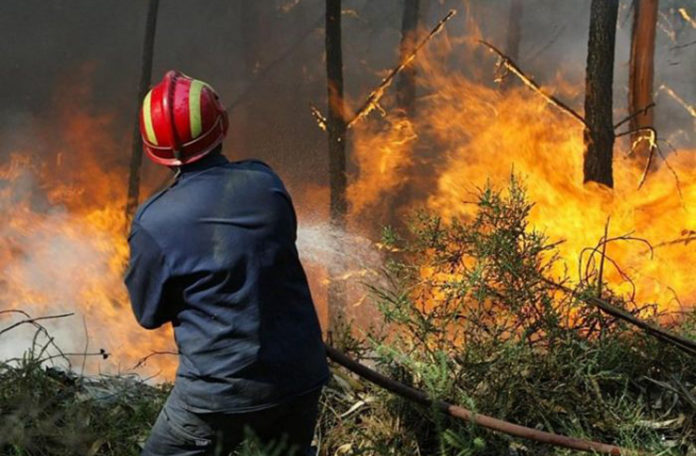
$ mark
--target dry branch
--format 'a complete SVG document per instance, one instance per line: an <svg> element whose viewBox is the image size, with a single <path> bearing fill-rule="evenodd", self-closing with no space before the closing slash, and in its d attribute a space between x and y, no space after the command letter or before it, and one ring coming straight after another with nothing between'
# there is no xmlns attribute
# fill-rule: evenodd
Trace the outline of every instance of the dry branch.
<svg viewBox="0 0 696 456"><path fill-rule="evenodd" d="M385 91L391 84L396 76L409 64L413 61L418 53L431 39L442 31L446 23L456 14L456 10L450 10L446 16L438 22L438 24L431 30L429 34L414 47L411 53L394 68L391 71L371 93L365 101L356 112L351 120L347 122L347 127L350 128L359 120L363 118L376 108Z"/></svg>
<svg viewBox="0 0 696 456"><path fill-rule="evenodd" d="M178 352L166 351L154 351L139 360L138 361L131 369L132 370L138 369L138 368L142 366L151 358L156 356L167 355L177 355L178 357L179 353Z"/></svg>
<svg viewBox="0 0 696 456"><path fill-rule="evenodd" d="M501 59L501 65L514 74L529 88L540 95L551 104L555 106L581 123L585 128L587 126L584 118L566 104L547 92L537 83L530 77L523 72L512 59L505 54L492 44L484 40L479 40L479 43L487 47Z"/></svg>
<svg viewBox="0 0 696 456"><path fill-rule="evenodd" d="M696 233L692 232L688 232L690 233L686 236L668 241L665 241L657 244L652 248L657 248L674 245L681 244L687 245L691 242L696 240Z"/></svg>
<svg viewBox="0 0 696 456"><path fill-rule="evenodd" d="M390 72L370 94L346 125L350 129L356 122L366 116L377 107L379 102L383 96L385 91L391 84L396 76L409 64L414 60L417 54L424 45L443 30L446 23L456 14L456 10L450 10L448 14L432 29L430 33L413 48L412 52L395 67ZM326 118L315 105L309 105L313 115L322 129L326 130Z"/></svg>
<svg viewBox="0 0 696 456"><path fill-rule="evenodd" d="M576 291L540 275L539 279L543 282L561 291L569 294L586 303L596 307L613 317L618 318L628 323L641 329L650 335L655 337L664 342L668 343L693 356L696 356L696 341L680 336L649 322L643 320L622 309L615 306L602 299L592 296L579 295Z"/></svg>
<svg viewBox="0 0 696 456"><path fill-rule="evenodd" d="M663 84L658 90L662 90L668 94L671 97L687 111L692 117L696 117L696 110L693 106L688 103L680 96L669 87Z"/></svg>
<svg viewBox="0 0 696 456"><path fill-rule="evenodd" d="M655 107L657 105L653 102L651 102L651 103L626 117L614 125L615 130L625 123L638 116L647 113L648 110Z"/></svg>
<svg viewBox="0 0 696 456"><path fill-rule="evenodd" d="M21 325L26 324L37 324L38 321L63 318L75 315L72 313L66 313L63 314L47 316L31 318L24 319L17 322L1 330L0 331L0 335L1 335ZM27 313L20 312L25 315Z"/></svg>
<svg viewBox="0 0 696 456"><path fill-rule="evenodd" d="M543 431L519 425L485 415L476 413L462 407L440 400L430 398L425 392L396 381L385 376L361 364L327 344L326 349L329 358L363 378L381 387L406 399L428 407L436 407L439 411L448 415L495 431L560 447L573 449L581 451L613 455L641 455L646 453L640 451L630 450L609 444L570 437Z"/></svg>
<svg viewBox="0 0 696 456"><path fill-rule="evenodd" d="M683 196L680 179L676 171L671 165L662 151L661 146L660 148L656 129L653 127L642 127L615 134L617 138L624 136L642 132L647 134L639 137L638 140L633 142L631 146L631 153L632 153L637 143L643 141L648 141L650 148L650 153L639 182L638 189L641 189L647 178L648 173L654 159L655 151L659 154L666 166L673 176L675 180L675 184L678 193L681 200L683 200ZM660 140L666 143L672 147L666 140Z"/></svg>

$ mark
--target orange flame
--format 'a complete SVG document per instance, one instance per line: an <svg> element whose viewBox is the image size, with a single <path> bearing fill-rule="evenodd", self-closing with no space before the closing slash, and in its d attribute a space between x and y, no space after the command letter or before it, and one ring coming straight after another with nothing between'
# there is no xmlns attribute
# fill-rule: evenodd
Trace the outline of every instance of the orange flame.
<svg viewBox="0 0 696 456"><path fill-rule="evenodd" d="M3 242L0 248L0 265L4 278L0 293L4 309L21 309L36 317L76 311L76 316L60 321L44 322L52 335L58 335L57 342L65 352L84 352L85 344L82 317L88 330L90 352L103 348L113 356L107 362L89 359L88 371L116 372L129 370L138 360L152 351L172 350L172 343L168 328L149 333L139 328L132 315L122 278L128 255L124 212L126 171L122 164L128 160L120 151L131 150L127 145L114 141L107 133L113 122L112 116L89 112L85 107L91 94L83 89L63 85L54 103L60 107L51 119L52 124L38 129L47 132L45 138L31 138L31 150L16 150L0 170L0 199L7 222L2 230ZM172 377L175 360L164 357L151 359L142 374L161 372L167 377ZM8 333L0 337L16 339L14 356L29 348L29 340L22 340L20 331ZM17 316L3 315L3 322ZM77 355L72 364L83 362ZM40 152L42 142L46 150Z"/></svg>
<svg viewBox="0 0 696 456"><path fill-rule="evenodd" d="M511 173L523 176L530 200L535 203L530 222L554 240L565 240L559 247L562 260L557 271L577 271L578 258L583 248L594 246L603 235L607 218L611 217L610 236L627 234L646 239L656 246L653 257L645 245L627 242L610 244L606 252L636 281L638 302L658 303L664 311L680 307L679 299L688 301L696 296L696 284L691 277L691 245L672 241L695 228L696 218L692 209L696 203L696 156L693 150L681 150L667 157L681 184L681 197L673 174L664 163L648 177L644 186L638 190L642 172L641 165L624 157L631 152L628 140L617 140L614 163L615 188L611 190L582 184L583 150L582 125L556 108L517 81L504 89L491 83L495 62L492 58L482 61L491 76L487 78L468 76L447 71L441 64L448 59L432 47L429 52L418 57L417 66L420 87L428 95L418 99L411 131L418 139L407 148L392 128L384 132L372 127L362 127L354 152L360 171L349 192L353 212L361 212L372 199L407 183L413 186L424 185L413 170L406 176L400 163L423 162L435 176L419 192L427 197L421 202L410 201L409 207L424 206L445 218L468 216L476 207L465 203L475 199L475 191L489 182L500 188L506 186ZM473 40L452 40L439 47L466 55L467 61L471 62L482 53L472 45ZM548 93L561 91L560 98L575 99L583 89L560 81L542 89ZM607 270L605 277L619 293L629 293L631 288L616 270ZM383 165L391 156L399 163L388 166ZM416 156L415 150L428 151Z"/></svg>

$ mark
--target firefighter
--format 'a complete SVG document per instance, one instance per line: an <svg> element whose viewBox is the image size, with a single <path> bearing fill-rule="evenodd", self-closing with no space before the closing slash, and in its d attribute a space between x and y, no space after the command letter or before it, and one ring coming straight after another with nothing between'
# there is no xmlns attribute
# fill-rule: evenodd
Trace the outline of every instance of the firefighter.
<svg viewBox="0 0 696 456"><path fill-rule="evenodd" d="M237 448L250 430L263 444L274 442L287 448L284 454L309 455L320 393L329 376L319 324L306 278L295 246L297 223L292 201L281 180L267 164L253 160L231 162L220 152L228 127L228 117L215 91L208 84L171 70L144 98L140 115L140 125L145 153L155 163L172 168L176 177L172 184L140 206L134 218L129 236L130 262L125 280L137 322L149 330L171 323L179 353L179 363L174 386L144 446L143 455L225 455Z"/></svg>

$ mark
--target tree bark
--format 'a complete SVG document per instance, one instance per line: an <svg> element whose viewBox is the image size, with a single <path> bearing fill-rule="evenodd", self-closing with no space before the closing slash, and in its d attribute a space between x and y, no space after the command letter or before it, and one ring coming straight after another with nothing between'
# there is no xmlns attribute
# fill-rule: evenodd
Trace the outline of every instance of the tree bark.
<svg viewBox="0 0 696 456"><path fill-rule="evenodd" d="M658 6L659 0L634 0L634 12L629 70L628 114L631 115L651 104L653 99L654 59ZM635 130L646 127L653 127L654 119L654 112L651 108L630 119L630 130ZM647 158L650 152L649 144L645 141L637 142L644 134L634 132L631 136L632 143L637 145L634 151L635 158Z"/></svg>
<svg viewBox="0 0 696 456"><path fill-rule="evenodd" d="M613 180L612 165L614 137L612 110L612 90L616 28L619 0L591 0L590 24L586 73L585 116L586 127L583 134L585 147L584 166L584 182L594 182L613 188Z"/></svg>
<svg viewBox="0 0 696 456"><path fill-rule="evenodd" d="M141 104L149 89L151 82L152 67L154 46L159 0L149 0L141 64L141 73L140 77L134 128L132 140L132 151L130 165L130 169L126 207L126 229L129 229L130 223L138 206L141 175L142 155L142 142L140 132L140 114Z"/></svg>
<svg viewBox="0 0 696 456"><path fill-rule="evenodd" d="M417 43L417 37L419 21L419 16L420 0L405 0L402 21L402 25L400 49L400 60L403 61L412 53ZM413 115L416 90L416 71L415 67L412 63L403 69L397 82L397 107L410 117Z"/></svg>
<svg viewBox="0 0 696 456"><path fill-rule="evenodd" d="M345 228L347 207L346 190L347 183L346 168L346 121L344 101L343 67L341 37L341 0L326 0L325 46L326 50L326 61L328 96L328 112L327 121L329 165L330 205L330 218L332 227L338 234ZM329 329L344 306L346 298L344 284L338 279L337 275L329 271L328 318ZM336 261L334 265L334 271L340 271L340 262Z"/></svg>

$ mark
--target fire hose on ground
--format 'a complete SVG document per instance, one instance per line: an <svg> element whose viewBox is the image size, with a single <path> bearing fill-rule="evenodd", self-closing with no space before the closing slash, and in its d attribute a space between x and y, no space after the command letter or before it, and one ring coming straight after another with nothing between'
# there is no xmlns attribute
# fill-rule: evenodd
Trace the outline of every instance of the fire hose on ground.
<svg viewBox="0 0 696 456"><path fill-rule="evenodd" d="M492 430L527 439L560 447L582 451L613 455L643 455L648 454L637 450L630 450L609 444L565 436L535 429L512 423L485 415L476 413L468 409L440 400L431 399L425 392L389 378L358 362L333 347L326 345L326 351L329 358L340 365L361 377L389 391L410 401L429 407L434 407L439 411L452 417L466 421Z"/></svg>

